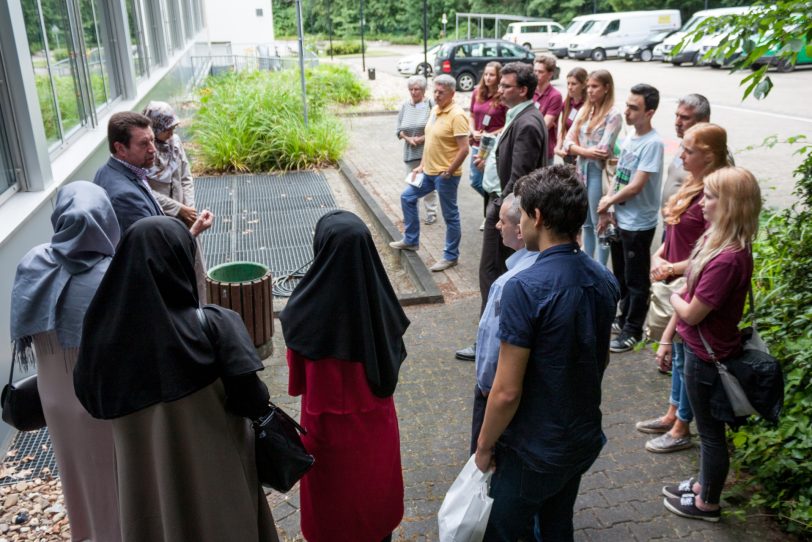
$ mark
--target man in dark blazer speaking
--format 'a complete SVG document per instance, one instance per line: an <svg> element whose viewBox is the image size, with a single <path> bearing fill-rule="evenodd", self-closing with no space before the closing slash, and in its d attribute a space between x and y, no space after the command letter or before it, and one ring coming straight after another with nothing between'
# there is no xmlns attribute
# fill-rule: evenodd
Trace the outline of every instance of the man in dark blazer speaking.
<svg viewBox="0 0 812 542"><path fill-rule="evenodd" d="M481 314L486 304L490 287L497 278L507 271L505 262L513 250L505 246L496 227L498 220L502 197L512 192L515 180L541 167L548 165L547 152L547 132L543 118L533 103L532 98L537 85L537 78L531 65L512 61L502 68L499 87L502 101L508 108L505 126L498 137L494 164L474 158L476 167L484 167L483 189L490 195L484 230L479 272L479 281L481 297ZM475 345L456 351L456 358L471 361L475 359Z"/></svg>
<svg viewBox="0 0 812 542"><path fill-rule="evenodd" d="M159 216L164 214L146 181L147 173L153 165L156 151L155 140L150 119L143 115L133 112L120 112L112 115L108 123L108 144L111 156L105 164L96 172L94 183L105 189L114 209L122 234L137 220L151 216ZM189 230L196 236L210 227L214 218L211 212L206 210L200 213L197 220Z"/></svg>

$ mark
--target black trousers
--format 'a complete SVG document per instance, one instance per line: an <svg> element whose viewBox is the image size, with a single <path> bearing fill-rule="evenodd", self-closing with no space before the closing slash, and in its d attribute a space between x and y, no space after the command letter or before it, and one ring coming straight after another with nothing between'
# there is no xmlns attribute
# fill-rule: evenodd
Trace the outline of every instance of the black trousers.
<svg viewBox="0 0 812 542"><path fill-rule="evenodd" d="M650 249L655 230L632 231L618 228L620 239L611 244L611 252L613 271L619 283L621 296L620 305L621 312L618 318L624 332L638 338L642 338L643 328L649 305L650 284Z"/></svg>
<svg viewBox="0 0 812 542"><path fill-rule="evenodd" d="M481 299L480 316L484 311L490 288L496 279L507 271L506 260L515 251L503 244L500 232L496 229L496 225L499 220L499 213L501 201L493 192L489 197L483 234L481 256L479 268L479 280Z"/></svg>

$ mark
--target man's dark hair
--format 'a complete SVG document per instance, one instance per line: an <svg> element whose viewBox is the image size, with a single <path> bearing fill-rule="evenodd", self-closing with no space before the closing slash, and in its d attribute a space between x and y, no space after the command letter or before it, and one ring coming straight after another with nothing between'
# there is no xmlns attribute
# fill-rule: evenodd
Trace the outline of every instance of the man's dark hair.
<svg viewBox="0 0 812 542"><path fill-rule="evenodd" d="M645 111L654 110L658 108L660 97L659 91L654 87L647 84L642 83L633 86L630 91L633 94L644 97Z"/></svg>
<svg viewBox="0 0 812 542"><path fill-rule="evenodd" d="M115 141L121 143L128 147L131 139L131 130L133 127L140 128L146 128L151 127L151 120L147 117L139 113L133 112L120 112L112 115L108 123L107 137L109 149L111 154L115 154L116 150L114 145Z"/></svg>
<svg viewBox="0 0 812 542"><path fill-rule="evenodd" d="M513 193L519 197L522 209L530 216L535 216L535 208L540 210L544 227L549 229L558 237L566 236L574 240L580 231L586 219L588 208L588 200L585 186L578 177L575 168L570 165L554 165L537 169L519 179Z"/></svg>
<svg viewBox="0 0 812 542"><path fill-rule="evenodd" d="M537 86L538 80L533 70L533 66L528 64L517 62L511 62L503 66L501 72L502 77L507 74L514 74L516 77L516 82L518 86L522 86L527 88L527 99L531 99L533 96Z"/></svg>

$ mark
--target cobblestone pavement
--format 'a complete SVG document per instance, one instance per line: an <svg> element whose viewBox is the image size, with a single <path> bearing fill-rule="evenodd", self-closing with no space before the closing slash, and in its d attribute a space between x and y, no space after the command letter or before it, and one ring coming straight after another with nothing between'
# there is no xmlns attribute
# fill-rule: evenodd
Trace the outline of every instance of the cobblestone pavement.
<svg viewBox="0 0 812 542"><path fill-rule="evenodd" d="M405 309L412 323L405 338L408 352L395 398L399 416L405 488L405 515L393 538L400 541L437 541L436 513L448 488L468 457L472 392L475 380L473 364L454 360L454 350L470 344L475 334L479 308L477 273L480 237L481 199L468 185L466 174L459 187L463 231L460 266L433 275L445 293L446 304L411 307ZM759 540L763 542L787 539L768 518L747 510L744 521L727 514L718 525L684 519L667 512L662 505L661 486L697 474L698 447L674 454L652 454L643 449L647 436L633 430L635 421L659 415L665 411L670 380L656 371L650 350L614 355L604 380L603 415L608 444L582 482L575 515L576 541L688 540L729 541ZM394 223L401 221L399 198L404 176L398 141L394 138L394 115L347 118L353 143L344 159L358 171L360 179ZM284 346L277 322L276 347L265 376L280 403L296 413L298 403L286 396L287 371L284 360ZM289 540L300 540L297 488L286 497L273 494L269 496L281 532ZM433 226L422 226L420 255L428 265L441 255L444 226L441 219ZM742 506L725 503L728 511L742 511Z"/></svg>

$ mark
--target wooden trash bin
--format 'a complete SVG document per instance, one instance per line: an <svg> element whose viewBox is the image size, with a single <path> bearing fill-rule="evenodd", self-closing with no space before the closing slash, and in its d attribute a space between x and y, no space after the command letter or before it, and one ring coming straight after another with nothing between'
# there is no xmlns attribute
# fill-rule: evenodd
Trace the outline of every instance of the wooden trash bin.
<svg viewBox="0 0 812 542"><path fill-rule="evenodd" d="M208 271L206 281L209 302L236 311L242 318L255 346L259 348L270 342L273 334L272 277L270 270L262 264L251 262L230 262L213 267Z"/></svg>

